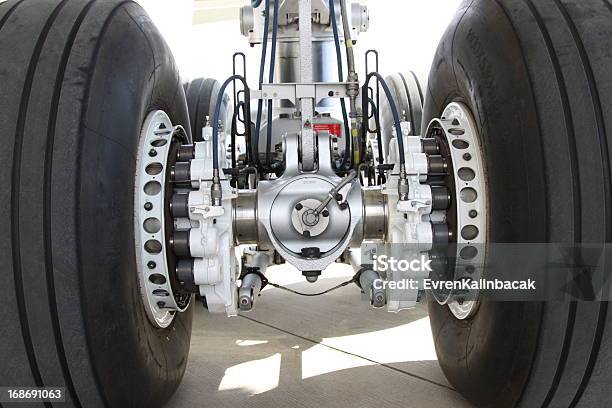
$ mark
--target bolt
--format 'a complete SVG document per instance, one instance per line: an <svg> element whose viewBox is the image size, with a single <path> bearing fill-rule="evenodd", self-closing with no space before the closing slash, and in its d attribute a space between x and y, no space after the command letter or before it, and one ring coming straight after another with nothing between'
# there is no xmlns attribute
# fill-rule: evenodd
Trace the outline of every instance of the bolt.
<svg viewBox="0 0 612 408"><path fill-rule="evenodd" d="M158 156L157 155L157 151L155 149L151 149L149 152L149 156L152 157Z"/></svg>
<svg viewBox="0 0 612 408"><path fill-rule="evenodd" d="M150 261L147 263L147 267L150 269L154 269L156 267L156 263L154 261Z"/></svg>
<svg viewBox="0 0 612 408"><path fill-rule="evenodd" d="M310 238L311 236L310 231L305 231L304 230L303 235L305 238Z"/></svg>
<svg viewBox="0 0 612 408"><path fill-rule="evenodd" d="M335 196L335 200L340 202L341 200L342 202L343 198L342 194L338 193L336 193Z"/></svg>
<svg viewBox="0 0 612 408"><path fill-rule="evenodd" d="M372 303L372 304L376 305L380 305L384 304L384 297L382 293L377 293L374 297Z"/></svg>
<svg viewBox="0 0 612 408"><path fill-rule="evenodd" d="M463 156L463 159L467 161L470 161L472 158L471 154L467 153L466 152Z"/></svg>
<svg viewBox="0 0 612 408"><path fill-rule="evenodd" d="M473 274L475 271L475 270L474 266L470 265L469 265L465 267L465 271L469 274Z"/></svg>
<svg viewBox="0 0 612 408"><path fill-rule="evenodd" d="M348 209L348 203L344 202L341 202L339 206L341 210L345 210Z"/></svg>
<svg viewBox="0 0 612 408"><path fill-rule="evenodd" d="M153 204L149 202L147 202L146 204L145 202L144 209L147 211L151 211L153 208Z"/></svg>
<svg viewBox="0 0 612 408"><path fill-rule="evenodd" d="M303 205L301 203L297 203L299 204L296 204L295 208L297 211L301 211L303 209Z"/></svg>
<svg viewBox="0 0 612 408"><path fill-rule="evenodd" d="M478 216L478 212L475 210L470 210L469 213L469 217L472 218L472 219L477 217Z"/></svg>
<svg viewBox="0 0 612 408"><path fill-rule="evenodd" d="M166 303L162 301L158 301L160 302L157 302L157 306L160 308L164 308L166 304Z"/></svg>
<svg viewBox="0 0 612 408"><path fill-rule="evenodd" d="M326 218L329 217L329 211L327 210L323 210L322 212L322 216Z"/></svg>
<svg viewBox="0 0 612 408"><path fill-rule="evenodd" d="M334 91L331 91L331 89L328 93L329 96L332 97L334 96Z"/></svg>

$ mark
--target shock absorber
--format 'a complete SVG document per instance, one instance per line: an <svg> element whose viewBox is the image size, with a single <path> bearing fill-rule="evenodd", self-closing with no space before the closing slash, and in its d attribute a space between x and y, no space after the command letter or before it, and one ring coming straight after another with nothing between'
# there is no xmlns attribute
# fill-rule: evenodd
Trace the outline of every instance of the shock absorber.
<svg viewBox="0 0 612 408"><path fill-rule="evenodd" d="M261 277L259 273L255 273L251 272L253 273L248 273L243 277L241 285L239 289L239 304L240 310L245 311L249 311L253 308L255 300L258 296L261 290L263 282Z"/></svg>
<svg viewBox="0 0 612 408"><path fill-rule="evenodd" d="M246 272L241 279L242 281L238 293L238 304L241 311L248 311L252 310L256 298L258 297L261 290L267 283L264 274L271 263L272 259L268 252L249 250L244 251L244 267Z"/></svg>
<svg viewBox="0 0 612 408"><path fill-rule="evenodd" d="M377 282L382 283L380 275L375 271L368 268L361 269L359 276L359 284L362 289L367 295L371 305L375 308L379 308L386 305L386 293L384 287L376 285Z"/></svg>

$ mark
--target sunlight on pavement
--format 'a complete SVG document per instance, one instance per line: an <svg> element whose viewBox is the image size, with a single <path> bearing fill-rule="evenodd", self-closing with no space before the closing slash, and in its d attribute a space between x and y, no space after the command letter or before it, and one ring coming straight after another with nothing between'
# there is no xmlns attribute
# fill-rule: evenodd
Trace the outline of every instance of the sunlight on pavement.
<svg viewBox="0 0 612 408"><path fill-rule="evenodd" d="M269 342L266 340L242 340L238 339L240 340L236 340L235 344L238 346L243 347L253 346L257 345L266 344Z"/></svg>
<svg viewBox="0 0 612 408"><path fill-rule="evenodd" d="M254 395L260 394L269 391L278 387L279 381L281 362L281 354L277 353L269 357L244 363L227 368L218 389L220 391L239 390Z"/></svg>
<svg viewBox="0 0 612 408"><path fill-rule="evenodd" d="M414 322L384 330L339 337L322 339L322 343L302 352L302 378L307 378L345 369L370 365L375 365L370 360L385 364L415 361L421 361L436 360L436 356L433 341L429 332L429 318L424 318ZM365 357L357 358L352 355L337 352L329 347ZM406 341L398 341L402 338Z"/></svg>

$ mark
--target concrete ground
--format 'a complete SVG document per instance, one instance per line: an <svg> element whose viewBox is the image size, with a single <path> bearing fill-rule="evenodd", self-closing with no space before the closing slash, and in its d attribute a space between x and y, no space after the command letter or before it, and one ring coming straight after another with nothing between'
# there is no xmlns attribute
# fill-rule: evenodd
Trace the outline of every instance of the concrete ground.
<svg viewBox="0 0 612 408"><path fill-rule="evenodd" d="M198 303L196 308L189 364L181 386L167 407L172 408L202 406L218 408L253 407L328 407L341 408L378 407L458 408L471 406L447 383L437 362L425 306L396 314L371 309L356 286L351 285L321 297L302 297L269 287L264 290L253 311L234 318L209 315ZM332 267L316 285L306 283L296 271L285 268L274 268L267 274L270 280L303 292L316 292L336 285L351 277L349 268Z"/></svg>

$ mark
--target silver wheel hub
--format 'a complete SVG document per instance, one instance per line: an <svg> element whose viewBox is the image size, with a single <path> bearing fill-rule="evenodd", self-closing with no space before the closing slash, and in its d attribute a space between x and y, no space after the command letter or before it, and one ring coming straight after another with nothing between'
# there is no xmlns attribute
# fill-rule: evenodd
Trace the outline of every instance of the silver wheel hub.
<svg viewBox="0 0 612 408"><path fill-rule="evenodd" d="M453 197L453 205L447 216L456 246L456 256L450 258L448 267L454 280L462 280L475 281L481 278L486 255L486 244L488 236L488 200L485 163L479 133L472 115L468 107L461 103L451 103L445 108L442 118L432 121L427 132L428 137L436 136L445 145L452 169L449 175L449 189ZM448 306L452 314L458 319L464 320L474 316L479 306L478 293L471 291L445 293L435 292L433 294L438 303Z"/></svg>
<svg viewBox="0 0 612 408"><path fill-rule="evenodd" d="M174 257L167 244L169 235L168 220L168 201L169 171L171 153L175 138L183 128L173 126L167 114L162 111L155 111L150 113L145 121L141 132L138 151L135 186L135 244L138 276L143 304L151 323L160 328L166 328L171 324L177 312L184 312L190 304L190 295L180 293L172 286L174 270L172 268Z"/></svg>

